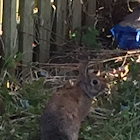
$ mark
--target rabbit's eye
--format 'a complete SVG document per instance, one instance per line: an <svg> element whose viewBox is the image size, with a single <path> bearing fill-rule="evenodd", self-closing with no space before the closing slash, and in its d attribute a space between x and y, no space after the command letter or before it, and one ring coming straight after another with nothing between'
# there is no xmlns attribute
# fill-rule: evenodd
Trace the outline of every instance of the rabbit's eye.
<svg viewBox="0 0 140 140"><path fill-rule="evenodd" d="M96 85L98 84L98 80L94 79L93 78L92 82L95 86Z"/></svg>

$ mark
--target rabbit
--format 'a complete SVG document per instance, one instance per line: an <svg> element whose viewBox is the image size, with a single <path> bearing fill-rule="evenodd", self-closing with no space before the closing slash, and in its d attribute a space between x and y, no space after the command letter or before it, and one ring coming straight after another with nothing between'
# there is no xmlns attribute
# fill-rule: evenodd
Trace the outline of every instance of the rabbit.
<svg viewBox="0 0 140 140"><path fill-rule="evenodd" d="M76 83L72 86L73 85L66 86L52 94L52 96L46 105L45 109L40 118L40 122L41 136L42 140L78 140L79 128L80 130L81 123L87 115L89 110L90 109L93 97L99 94L99 92L104 90L105 85L100 81L96 75L92 74L88 74L87 68L88 64L88 60L81 60L79 67L79 74L77 78Z"/></svg>

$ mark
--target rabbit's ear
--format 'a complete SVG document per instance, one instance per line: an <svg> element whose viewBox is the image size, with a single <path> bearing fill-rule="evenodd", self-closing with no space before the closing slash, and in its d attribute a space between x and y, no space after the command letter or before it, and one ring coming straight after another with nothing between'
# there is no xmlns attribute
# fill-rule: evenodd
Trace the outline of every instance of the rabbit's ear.
<svg viewBox="0 0 140 140"><path fill-rule="evenodd" d="M87 77L87 73L88 73L87 69L88 65L88 60L81 60L79 66L79 74L80 76L84 76Z"/></svg>

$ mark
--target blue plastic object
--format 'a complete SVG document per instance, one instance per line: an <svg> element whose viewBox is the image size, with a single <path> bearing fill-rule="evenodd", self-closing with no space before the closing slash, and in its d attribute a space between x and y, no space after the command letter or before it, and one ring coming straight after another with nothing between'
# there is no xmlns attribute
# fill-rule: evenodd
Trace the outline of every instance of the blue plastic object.
<svg viewBox="0 0 140 140"><path fill-rule="evenodd" d="M125 17L125 19L123 21L116 25L111 29L110 30L114 38L117 43L118 47L121 49L127 50L138 49L140 45L140 18L139 16L140 12L140 8L138 8L138 9L129 15Z"/></svg>
<svg viewBox="0 0 140 140"><path fill-rule="evenodd" d="M122 26L118 24L118 25L115 26L110 30L118 45L118 47L125 50L138 49L140 44L140 31L136 31L135 29L128 26L124 27L122 27Z"/></svg>

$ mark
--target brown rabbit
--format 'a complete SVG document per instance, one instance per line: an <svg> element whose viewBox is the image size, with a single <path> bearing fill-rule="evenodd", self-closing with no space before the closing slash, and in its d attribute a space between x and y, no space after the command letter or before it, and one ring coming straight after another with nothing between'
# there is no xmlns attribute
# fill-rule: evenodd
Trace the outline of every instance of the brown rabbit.
<svg viewBox="0 0 140 140"><path fill-rule="evenodd" d="M61 89L54 93L50 99L47 104L44 112L41 117L41 134L42 140L78 140L78 135L81 124L81 122L86 116L90 108L93 97L97 95L101 91L104 89L104 84L101 83L95 75L91 74L90 75L87 73L87 69L88 61L83 59L80 63L79 70L79 76L78 76L76 84L72 86L65 87Z"/></svg>

